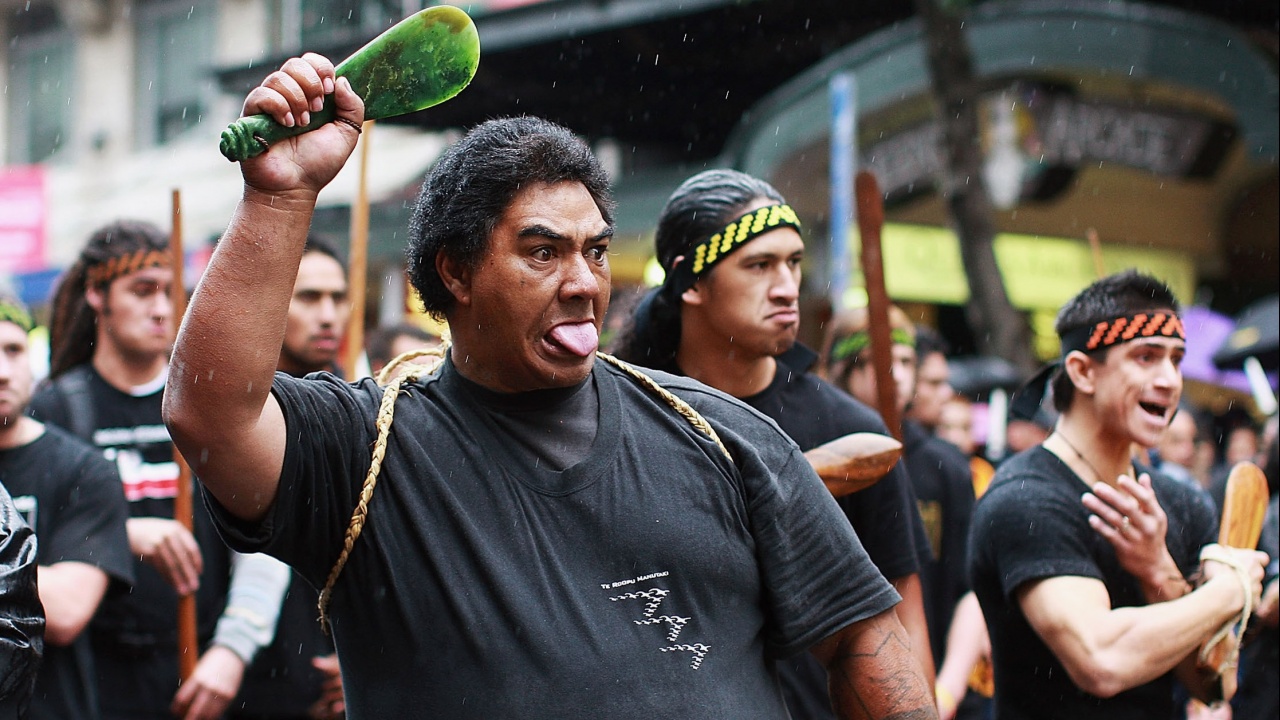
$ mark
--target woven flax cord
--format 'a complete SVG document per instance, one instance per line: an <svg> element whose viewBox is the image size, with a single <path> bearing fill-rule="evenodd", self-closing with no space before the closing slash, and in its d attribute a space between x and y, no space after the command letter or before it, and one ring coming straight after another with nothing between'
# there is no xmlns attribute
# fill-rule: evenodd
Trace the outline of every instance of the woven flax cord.
<svg viewBox="0 0 1280 720"><path fill-rule="evenodd" d="M1224 624L1204 646L1200 651L1199 660L1202 665L1207 662L1214 648L1230 636L1242 632L1247 625L1253 609L1252 583L1246 566L1240 562L1227 550L1219 544L1210 544L1201 549L1201 561L1212 560L1226 565L1232 569L1242 584L1244 595L1244 603L1240 612ZM1238 662L1239 644L1224 658L1220 667L1213 669L1220 675L1229 672L1234 673Z"/></svg>
<svg viewBox="0 0 1280 720"><path fill-rule="evenodd" d="M436 356L442 359L448 350L448 344L431 350L407 353L392 360L379 374L377 381L381 383L394 376L385 386L376 422L377 436L372 453L370 466L365 478L358 501L345 535L343 548L329 574L324 587L319 596L318 607L322 628L328 633L329 627L327 611L334 587L363 529L386 451L390 430L394 415L394 405L403 385L433 372L439 364L429 365L417 365L408 361L424 356ZM684 401L663 388L650 377L631 365L603 352L597 352L597 357L615 366L661 398L699 431L708 436L732 463L733 458L711 425L694 409Z"/></svg>

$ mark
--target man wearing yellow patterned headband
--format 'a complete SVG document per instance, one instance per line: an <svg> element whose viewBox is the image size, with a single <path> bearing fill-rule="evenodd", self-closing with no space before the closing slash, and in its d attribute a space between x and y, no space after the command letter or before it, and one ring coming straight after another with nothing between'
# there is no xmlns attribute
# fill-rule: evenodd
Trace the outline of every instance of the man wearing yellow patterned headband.
<svg viewBox="0 0 1280 720"><path fill-rule="evenodd" d="M969 550L970 577L989 626L993 654L996 710L1001 718L1170 718L1176 680L1196 697L1208 701L1221 691L1217 678L1196 668L1197 650L1259 598L1265 554L1215 546L1216 523L1213 509L1197 490L1131 462L1131 445L1155 446L1176 410L1183 385L1179 365L1186 350L1176 299L1162 281L1130 270L1095 282L1066 304L1056 319L1063 355L1052 381L1054 406L1062 413L1053 434L1042 444L1004 462L974 512ZM1039 404L1042 384L1024 394L1032 406Z"/></svg>
<svg viewBox="0 0 1280 720"><path fill-rule="evenodd" d="M852 432L888 433L883 423L871 409L807 372L815 357L796 343L799 321L799 295L804 245L794 213L770 184L735 170L709 170L688 179L672 194L659 219L656 237L658 259L667 271L666 283L644 300L620 341L619 355L633 362L692 377L739 399L774 420L803 451ZM872 487L837 500L879 572L891 582L903 597L888 624L914 656L912 662L931 682L933 667L920 590L918 544L923 544L923 532L907 477L900 466ZM812 657L801 655L779 663L779 672L793 718L834 718L823 668Z"/></svg>

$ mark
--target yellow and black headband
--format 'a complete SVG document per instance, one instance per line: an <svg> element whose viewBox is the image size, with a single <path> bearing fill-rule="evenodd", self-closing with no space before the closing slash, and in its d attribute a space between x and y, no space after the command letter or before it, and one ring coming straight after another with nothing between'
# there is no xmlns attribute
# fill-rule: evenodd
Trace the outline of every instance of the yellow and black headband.
<svg viewBox="0 0 1280 720"><path fill-rule="evenodd" d="M167 268L171 266L171 260L168 252L152 249L143 249L135 252L111 258L88 267L86 275L86 287L93 287L108 283L120 277L145 269L155 267L162 267Z"/></svg>
<svg viewBox="0 0 1280 720"><path fill-rule="evenodd" d="M31 316L23 304L16 299L0 296L0 322L12 322L28 333L34 329L35 325Z"/></svg>
<svg viewBox="0 0 1280 720"><path fill-rule="evenodd" d="M774 204L749 212L730 222L721 230L694 247L668 274L664 286L677 297L693 285L699 277L707 272L717 263L736 250L760 235L781 227L791 227L799 231L801 226L795 211L787 204Z"/></svg>

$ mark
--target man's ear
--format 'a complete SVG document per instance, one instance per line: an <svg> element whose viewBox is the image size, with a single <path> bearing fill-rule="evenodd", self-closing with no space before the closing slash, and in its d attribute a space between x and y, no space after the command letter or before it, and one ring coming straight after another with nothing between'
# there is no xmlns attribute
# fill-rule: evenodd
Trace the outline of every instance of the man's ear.
<svg viewBox="0 0 1280 720"><path fill-rule="evenodd" d="M1080 351L1071 351L1063 361L1063 368L1068 374L1077 392L1092 395L1096 388L1096 376L1097 364L1093 358Z"/></svg>
<svg viewBox="0 0 1280 720"><path fill-rule="evenodd" d="M458 303L464 305L469 304L472 277L471 268L464 266L443 252L438 252L435 259L435 265L437 272L446 288L455 298Z"/></svg>

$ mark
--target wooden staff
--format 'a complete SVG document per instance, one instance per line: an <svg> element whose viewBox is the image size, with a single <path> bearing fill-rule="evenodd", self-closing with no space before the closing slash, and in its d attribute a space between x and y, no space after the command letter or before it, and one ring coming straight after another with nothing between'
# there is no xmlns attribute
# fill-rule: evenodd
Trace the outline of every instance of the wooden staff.
<svg viewBox="0 0 1280 720"><path fill-rule="evenodd" d="M1103 260L1102 250L1099 236L1095 228L1087 228L1086 235L1090 248L1094 266L1095 274L1098 279L1104 278L1107 274Z"/></svg>
<svg viewBox="0 0 1280 720"><path fill-rule="evenodd" d="M879 410L892 436L900 441L902 436L896 396L896 387L892 375L891 336L889 322L889 302L885 285L881 241L881 232L884 220L883 198L874 175L868 171L859 171L855 180L857 218L861 239L861 261L868 299L868 327L871 356L874 364Z"/></svg>
<svg viewBox="0 0 1280 720"><path fill-rule="evenodd" d="M1255 549L1260 536L1269 498L1269 490L1265 475L1257 465L1249 462L1240 462L1233 467L1228 478L1225 494L1218 541L1220 545L1236 548ZM1237 688L1234 658L1238 653L1244 626L1235 628L1223 639L1198 656L1198 670L1207 677L1213 678L1222 700L1230 700Z"/></svg>
<svg viewBox="0 0 1280 720"><path fill-rule="evenodd" d="M373 119L364 122L360 143L360 157L357 194L351 209L348 294L351 303L349 320L345 335L345 356L342 370L348 379L356 379L357 366L363 350L369 223L369 206L367 184L367 174L370 139L374 124Z"/></svg>
<svg viewBox="0 0 1280 720"><path fill-rule="evenodd" d="M185 314L187 301L184 282L184 254L181 224L181 199L180 190L175 188L172 192L172 208L170 246L173 274L171 297L175 322L179 328ZM179 597L177 622L180 677L185 681L194 672L198 659L197 614L195 593ZM194 531L193 522L193 490L190 467L174 444L173 457L178 469L177 491L174 502L174 518L190 532Z"/></svg>

